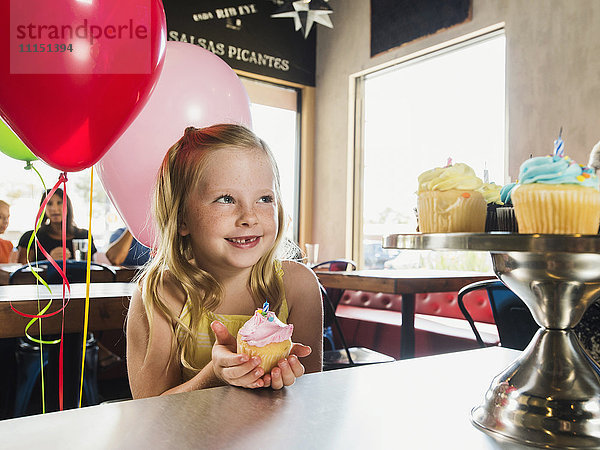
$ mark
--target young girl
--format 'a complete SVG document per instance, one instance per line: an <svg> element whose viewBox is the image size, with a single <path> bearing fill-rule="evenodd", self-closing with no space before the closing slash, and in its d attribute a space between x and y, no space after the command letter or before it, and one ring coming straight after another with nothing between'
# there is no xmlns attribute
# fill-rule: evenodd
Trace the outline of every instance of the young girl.
<svg viewBox="0 0 600 450"><path fill-rule="evenodd" d="M313 272L301 264L280 259L285 220L281 200L278 171L273 157L265 143L244 127L235 125L217 125L203 129L187 128L184 135L168 152L159 171L154 197L153 209L158 229L157 253L146 268L131 302L127 325L127 358L130 386L134 398L182 392L227 384L249 388L268 387L278 389L290 385L304 373L320 371L322 367L322 307L318 283ZM236 353L236 336L239 329L267 299L281 321L294 324L293 340L308 345L294 344L290 355L268 374L258 367L261 359Z"/></svg>

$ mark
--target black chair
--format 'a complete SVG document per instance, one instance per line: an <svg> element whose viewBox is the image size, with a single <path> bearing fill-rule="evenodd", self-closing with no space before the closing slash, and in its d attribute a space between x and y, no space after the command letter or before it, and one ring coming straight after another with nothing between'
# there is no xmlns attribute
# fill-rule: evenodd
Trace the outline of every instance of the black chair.
<svg viewBox="0 0 600 450"><path fill-rule="evenodd" d="M16 364L16 385L14 402L11 417L20 417L24 415L36 383L41 374L41 365L43 360L44 367L48 366L49 356L48 346L44 347L42 361L40 358L40 348L39 344L33 343L21 338L18 341L17 351L15 352Z"/></svg>
<svg viewBox="0 0 600 450"><path fill-rule="evenodd" d="M335 349L332 327L335 316L335 311L344 292L342 289L332 288L326 288L325 291L331 304L332 312L324 304L324 332L324 343L328 344L331 350ZM355 270L357 266L354 261L347 259L339 259L323 262L312 266L313 270L326 268L329 271L340 271Z"/></svg>
<svg viewBox="0 0 600 450"><path fill-rule="evenodd" d="M30 401L40 378L41 370L40 349L39 344L30 341L25 338L18 338L17 343L17 348L15 352L16 368L14 395L9 417L20 417L26 415ZM81 365L81 334L66 334L64 345L64 404L67 409L77 407L79 398L79 384ZM97 375L98 359L98 346L94 335L90 332L86 344L86 350L83 393L83 405L95 405L100 403ZM46 393L47 406L49 411L58 409L58 398L54 386L58 385L58 344L54 345L43 345L43 363L46 371L45 384L53 388ZM44 337L48 340L57 339L61 336L54 335Z"/></svg>
<svg viewBox="0 0 600 450"><path fill-rule="evenodd" d="M2 361L2 370L0 370L0 386L15 386L16 382L16 370L15 351L17 339L15 338L5 338L0 340L0 361ZM2 388L0 391L0 420L11 418L14 405L14 392L6 388ZM38 365L40 364L38 355Z"/></svg>
<svg viewBox="0 0 600 450"><path fill-rule="evenodd" d="M540 326L535 321L525 303L499 280L487 280L473 283L462 288L458 294L458 305L473 331L480 347L486 347L471 316L465 306L463 298L467 293L477 290L485 289L488 295L495 323L497 327L501 346L519 350L523 350L530 342L535 333L539 330Z"/></svg>
<svg viewBox="0 0 600 450"><path fill-rule="evenodd" d="M323 367L324 371L362 365L396 361L392 357L363 347L348 347L344 334L335 314L335 311L344 291L340 289L324 288L321 284L320 287L323 302L324 318L324 344L329 344L327 349L324 348L323 355ZM356 264L353 260L341 259L320 263L312 267L313 270L317 268L327 267L332 271L339 271L352 270L356 268ZM335 343L333 337L332 327L334 327L342 345L342 349L336 349Z"/></svg>
<svg viewBox="0 0 600 450"><path fill-rule="evenodd" d="M326 268L330 271L339 271L356 270L357 266L356 262L352 260L348 259L334 259L336 260L331 260L323 262L317 264L312 266L313 270L320 268Z"/></svg>
<svg viewBox="0 0 600 450"><path fill-rule="evenodd" d="M86 282L87 261L73 260L66 260L66 275L69 283ZM49 284L62 284L62 278L54 266L48 260L41 260L36 263L32 263L32 267L38 267L42 269L40 273L42 278ZM107 266L92 262L91 265L91 278L92 282L114 282L116 278L116 274L114 270ZM24 265L11 273L9 279L9 284L30 284L35 281L28 265ZM57 265L62 268L63 260L57 260Z"/></svg>

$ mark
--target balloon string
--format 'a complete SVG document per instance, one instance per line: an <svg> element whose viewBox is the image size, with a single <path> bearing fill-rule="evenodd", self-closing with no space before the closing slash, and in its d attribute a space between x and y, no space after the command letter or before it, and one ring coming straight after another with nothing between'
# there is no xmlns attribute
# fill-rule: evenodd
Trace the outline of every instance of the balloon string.
<svg viewBox="0 0 600 450"><path fill-rule="evenodd" d="M29 260L29 254L33 240L37 238L37 233L43 221L45 211L43 211L41 215L37 214L40 218L39 222L36 216L36 221L34 225L34 230L29 240L26 253L28 267L36 279L36 287L40 281L41 281L50 292L50 289L46 282L38 275L36 270L33 269ZM59 341L42 341L41 336L41 329L40 330L40 337L39 341L28 334L29 328L39 319L34 318L25 326L25 334L28 339L41 345L44 343L56 343ZM47 190L46 185L39 171L28 161L25 170L33 170L38 176L45 192ZM51 300L42 311L39 306L39 295L37 296L38 308L38 315L47 310L51 304ZM36 257L35 268L37 269L38 266ZM42 366L41 371L43 378L43 368Z"/></svg>
<svg viewBox="0 0 600 450"><path fill-rule="evenodd" d="M66 268L64 257L62 270L50 255L37 239L37 233L43 220L47 203L57 190L61 183L66 187L66 174L61 174L58 181L46 196L43 201L36 216L36 220L33 233L28 243L27 250L27 263L36 280L43 284L51 295L52 291L47 283L37 272L32 266L29 260L29 255L31 246L34 240L36 241L36 246L57 271L63 280L63 292L65 283L70 296L70 286L65 274ZM26 334L27 338L36 343L41 343L36 339L29 335L27 331L32 324L38 319L47 318L63 312L68 302L68 298L66 304L63 301L63 307L58 310L51 313L45 314L52 303L51 298L45 308L37 314L30 314L20 311L13 305L12 301L9 302L12 311L23 317L34 319L30 322L26 328ZM63 217L66 217L66 199L63 202ZM54 344L59 342L59 339L54 341L43 341L47 344ZM65 241L66 229L63 235L63 247L66 243ZM66 252L63 248L63 256L66 256ZM66 226L64 218L62 223ZM39 174L32 165L33 169ZM36 259L36 268L37 266L37 257ZM63 195L65 195L63 188Z"/></svg>
<svg viewBox="0 0 600 450"><path fill-rule="evenodd" d="M62 220L61 226L62 230L62 261L63 265L62 276L63 280L62 299L61 337L59 355L59 410L63 412L64 406L64 394L63 390L64 386L64 369L63 365L64 357L64 321L65 323L64 309L66 305L65 300L66 289L68 286L70 294L70 287L66 275L66 243L67 207L68 199L66 189L66 183L67 179L66 172L63 172L59 178L59 183L62 179L63 187Z"/></svg>
<svg viewBox="0 0 600 450"><path fill-rule="evenodd" d="M43 346L44 342L42 338L42 319L31 319L25 329L25 334L27 335L28 328L34 324L36 320L39 320L38 327L39 334L40 362L40 374L41 392L42 414L46 414L45 391L45 378L44 355L44 351ZM42 184L45 193L47 189L43 178L37 169L32 165L30 161L27 161L26 170L33 169L38 176ZM38 293L37 298L37 308L38 314L41 312L39 295ZM39 281L41 278L37 275L36 282L36 292L39 293ZM44 309L43 312L47 311L51 304L51 300ZM30 246L27 249L27 262L28 258ZM36 257L36 259L36 269L38 266ZM45 287L49 288L47 283ZM39 224L35 225L39 228ZM35 270L33 273L36 275ZM56 341L52 341L54 344ZM29 266L31 268L30 263Z"/></svg>
<svg viewBox="0 0 600 450"><path fill-rule="evenodd" d="M40 344L39 342L40 354L40 366L41 388L42 415L46 413L45 396L45 388L44 365L43 349L42 336L42 322L40 318L39 323L39 336ZM40 311L40 301L38 295L37 303L38 311Z"/></svg>
<svg viewBox="0 0 600 450"><path fill-rule="evenodd" d="M81 362L82 360L80 383L79 400L78 407L81 408L82 400L84 377L85 361L87 341L87 336L89 316L89 297L90 289L91 267L91 248L92 238L91 234L92 226L92 209L93 187L93 165L90 172L90 187L89 210L88 241L88 249L86 257L87 261L86 274L86 294L84 316L82 353Z"/></svg>
<svg viewBox="0 0 600 450"><path fill-rule="evenodd" d="M45 397L45 379L44 356L43 343L53 344L58 343L58 340L46 341L42 340L42 323L41 319L32 319L28 323L25 328L24 333L28 339L39 344L40 354L40 370L41 392L42 413L45 414L46 410ZM29 255L32 243L43 220L44 214L38 214L41 220L36 220L33 233L29 240L26 252L26 258L28 266L36 280L37 306L38 315L46 312L49 308L52 302L51 300L43 309L40 308L39 287L40 280L49 291L50 289L46 282L42 279L32 267L29 261ZM43 178L37 169L28 160L25 169L34 171L37 175L43 187L44 193L47 189ZM39 340L29 335L28 330L37 320L39 320L38 329ZM36 257L35 265L36 270L38 266Z"/></svg>
<svg viewBox="0 0 600 450"><path fill-rule="evenodd" d="M36 216L36 220L34 230L28 244L27 255L27 263L35 278L43 284L50 293L52 292L46 281L42 279L32 267L29 258L29 252L34 238L36 242L36 257L38 248L60 275L63 283L62 308L52 313L45 314L52 302L51 298L45 308L41 310L38 309L38 314L30 314L24 313L16 309L10 300L9 304L12 310L21 316L33 319L26 327L25 334L28 338L34 342L43 343L60 343L59 356L59 409L64 410L63 393L63 388L64 374L63 370L64 348L64 311L70 299L71 290L70 285L66 276L66 232L67 212L66 173L62 173L59 177L59 180L45 197ZM37 232L41 225L47 203L52 197L61 184L63 185L62 229L62 252L63 260L62 269L37 239ZM36 339L28 334L28 330L36 320L56 315L62 311L61 330L60 339L53 341L43 341L41 338L41 326L40 329L40 340ZM43 369L43 352L41 357L42 371ZM39 352L43 351L41 346ZM41 394L44 395L44 389Z"/></svg>

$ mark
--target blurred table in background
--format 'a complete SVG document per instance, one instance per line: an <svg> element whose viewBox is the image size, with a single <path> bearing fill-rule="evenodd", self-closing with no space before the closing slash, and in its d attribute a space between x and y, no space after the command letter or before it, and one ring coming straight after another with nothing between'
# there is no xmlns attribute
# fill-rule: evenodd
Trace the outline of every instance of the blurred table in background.
<svg viewBox="0 0 600 450"><path fill-rule="evenodd" d="M22 317L13 311L10 306L11 300L15 309L28 314L36 314L38 310L38 298L43 308L51 298L53 304L47 313L60 309L62 305L62 285L50 285L52 294L42 285L12 285L8 286L0 286L0 338L20 337L24 336L24 328L30 319ZM123 329L130 299L136 287L134 283L91 283L90 288L89 331L95 331ZM76 283L71 285L71 299L65 309L65 333L81 332L83 328L84 311L86 292L86 283ZM42 329L44 334L59 334L63 315L59 313L52 317L43 319ZM39 331L36 324L30 330L30 334L34 335Z"/></svg>
<svg viewBox="0 0 600 450"><path fill-rule="evenodd" d="M144 266L112 266L107 266L110 268L116 273L115 282L123 282L128 283L132 281L133 279Z"/></svg>
<svg viewBox="0 0 600 450"><path fill-rule="evenodd" d="M411 294L433 292L456 292L466 285L478 281L495 278L495 274L490 272L451 271L443 270L412 269L410 270L364 270L337 272L333 271L316 271L317 275L324 287L381 292L392 294Z"/></svg>
<svg viewBox="0 0 600 450"><path fill-rule="evenodd" d="M448 292L457 292L463 287L474 282L496 278L495 273L418 269L412 270L364 270L339 272L333 271L316 271L317 276L324 287L348 290L357 290L388 293L402 296L401 358L412 358L414 354L414 346L415 332L414 328L415 310L415 295L419 293Z"/></svg>
<svg viewBox="0 0 600 450"><path fill-rule="evenodd" d="M116 266L106 265L110 271L103 270L97 265L93 265L90 272L92 283L123 282L128 283L132 280L141 268L141 266ZM0 285L6 285L10 284L10 274L24 266L20 264L6 263L0 265ZM21 272L16 274L12 284L36 284L36 279L27 267ZM43 279L45 270L41 267L35 268Z"/></svg>
<svg viewBox="0 0 600 450"><path fill-rule="evenodd" d="M0 266L0 285L8 285L10 278L10 274L16 270L17 270L23 266L17 263L2 263ZM29 273L28 275L35 280L35 278Z"/></svg>

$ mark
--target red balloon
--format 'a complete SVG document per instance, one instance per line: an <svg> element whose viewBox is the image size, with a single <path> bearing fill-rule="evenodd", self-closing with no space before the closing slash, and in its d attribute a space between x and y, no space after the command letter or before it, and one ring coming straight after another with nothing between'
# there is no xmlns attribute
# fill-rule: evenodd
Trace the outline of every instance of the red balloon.
<svg viewBox="0 0 600 450"><path fill-rule="evenodd" d="M0 0L0 115L31 151L50 166L63 171L78 171L94 165L114 143L143 108L160 74L164 60L166 40L166 19L161 0Z"/></svg>

